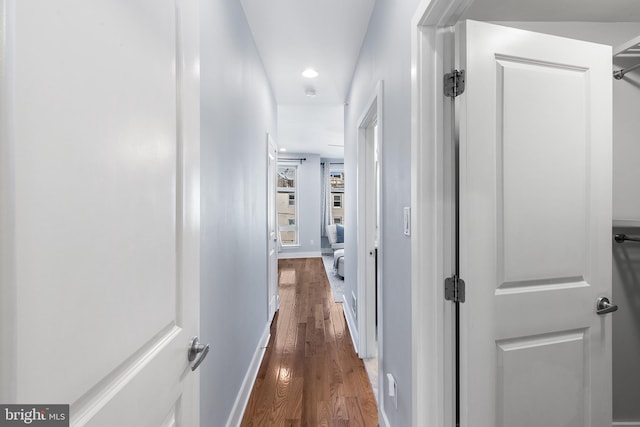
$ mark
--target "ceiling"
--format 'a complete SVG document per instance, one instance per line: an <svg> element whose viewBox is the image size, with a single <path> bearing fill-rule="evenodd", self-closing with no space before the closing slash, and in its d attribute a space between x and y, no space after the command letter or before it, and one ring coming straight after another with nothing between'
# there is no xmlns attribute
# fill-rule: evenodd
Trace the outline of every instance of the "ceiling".
<svg viewBox="0 0 640 427"><path fill-rule="evenodd" d="M324 158L339 159L344 157L344 106L340 105L286 105L278 107L278 124L279 130L278 137L279 141L286 141L286 146L280 142L280 148L286 148L287 152L298 153L315 153Z"/></svg>
<svg viewBox="0 0 640 427"><path fill-rule="evenodd" d="M302 0L241 0L254 39L273 89L279 109L278 146L292 152L317 153L325 157L342 158L344 150L327 144L337 145L336 125L335 120L338 113L342 133L343 108L362 43L364 39L375 0L324 0L320 1ZM312 80L300 75L307 68L314 68L320 75ZM310 98L305 93L308 88L314 90L316 95ZM318 114L313 114L309 107L319 107ZM343 138L341 134L338 143L342 144ZM299 113L294 112L297 107L301 108Z"/></svg>
<svg viewBox="0 0 640 427"><path fill-rule="evenodd" d="M374 5L374 0L323 0L319 1L305 0L240 0L279 105L343 104ZM320 73L316 79L308 79L300 75L308 66L313 68ZM311 99L305 95L305 88L315 88L317 95Z"/></svg>
<svg viewBox="0 0 640 427"><path fill-rule="evenodd" d="M344 141L342 129L343 109L351 79L374 5L375 0L240 0L278 104L278 146L290 152L317 153L324 157L343 158L343 150L339 147ZM462 18L491 21L585 21L608 22L640 22L640 0L474 0ZM301 72L310 67L318 71L319 76L313 79L302 77ZM317 95L309 98L304 92L313 89Z"/></svg>

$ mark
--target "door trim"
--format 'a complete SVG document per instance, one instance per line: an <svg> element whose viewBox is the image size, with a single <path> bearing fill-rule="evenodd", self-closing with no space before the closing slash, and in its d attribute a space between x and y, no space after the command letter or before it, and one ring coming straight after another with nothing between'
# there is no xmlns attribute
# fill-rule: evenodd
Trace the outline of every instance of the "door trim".
<svg viewBox="0 0 640 427"><path fill-rule="evenodd" d="M453 207L451 203L452 177L445 174L453 159L447 142L452 136L452 128L444 124L451 120L443 92L442 76L448 72L452 61L449 26L454 24L474 0L425 0L418 6L411 23L411 124L412 128L411 151L411 232L412 358L412 425L438 425L449 427L455 426L454 347L454 306L444 300L444 279L452 272L453 254Z"/></svg>
<svg viewBox="0 0 640 427"><path fill-rule="evenodd" d="M366 281L369 257L367 243L370 239L370 232L367 228L367 220L369 219L366 193L367 171L367 146L370 142L367 138L367 130L376 120L378 126L379 146L382 146L383 124L383 81L378 81L358 121L357 148L357 218L358 224L356 232L358 245L357 264L357 309L358 341L358 353L361 358L372 357L375 353L375 327L370 323L375 320L375 313L378 308L375 304L375 295L368 287ZM383 221L381 212L378 247L378 259L382 259L382 227ZM377 270L378 280L378 301L382 299L381 289L382 269L382 263L380 263ZM378 328L378 357L380 357L382 337L381 328ZM383 170L382 163L379 158L379 169ZM378 317L378 324L382 325L382 318ZM383 201L378 199L378 205L383 206ZM378 197L382 199L382 193Z"/></svg>

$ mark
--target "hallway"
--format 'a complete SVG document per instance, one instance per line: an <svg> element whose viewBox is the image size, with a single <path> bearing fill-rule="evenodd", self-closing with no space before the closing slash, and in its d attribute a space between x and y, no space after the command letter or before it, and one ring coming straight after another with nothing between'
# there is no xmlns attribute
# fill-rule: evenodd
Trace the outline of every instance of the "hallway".
<svg viewBox="0 0 640 427"><path fill-rule="evenodd" d="M280 308L272 323L270 340L248 403L241 426L378 426L377 407L368 376L363 363L355 353L342 309L342 305L334 302L321 258L279 260L279 284Z"/></svg>

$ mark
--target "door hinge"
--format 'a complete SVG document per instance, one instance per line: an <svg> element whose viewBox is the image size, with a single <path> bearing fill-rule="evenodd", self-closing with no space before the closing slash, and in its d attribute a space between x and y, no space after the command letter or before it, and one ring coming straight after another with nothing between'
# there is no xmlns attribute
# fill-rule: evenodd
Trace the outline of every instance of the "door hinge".
<svg viewBox="0 0 640 427"><path fill-rule="evenodd" d="M452 97L456 97L464 92L465 88L465 70L454 70L453 72L445 74L444 79L444 90L445 96Z"/></svg>
<svg viewBox="0 0 640 427"><path fill-rule="evenodd" d="M465 283L462 279L455 275L446 279L445 280L445 299L449 301L456 302L465 303Z"/></svg>

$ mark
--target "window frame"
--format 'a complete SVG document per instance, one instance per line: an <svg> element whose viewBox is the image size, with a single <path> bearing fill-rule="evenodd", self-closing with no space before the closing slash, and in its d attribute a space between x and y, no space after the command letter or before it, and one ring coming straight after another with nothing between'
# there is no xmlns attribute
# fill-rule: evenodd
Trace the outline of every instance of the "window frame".
<svg viewBox="0 0 640 427"><path fill-rule="evenodd" d="M293 206L295 207L293 215L294 225L280 225L280 214L279 203L277 203L278 229L278 234L282 248L300 247L299 224L299 200L298 185L299 171L297 165L286 165L279 163L277 164L278 177L282 177L281 172L288 175L287 171L293 170L293 187L283 187L277 186L276 189L277 199L279 194L288 194L287 202L287 206ZM282 237L282 232L293 232L295 233L295 238L293 243L285 243ZM287 218L287 222L291 223L291 218Z"/></svg>

